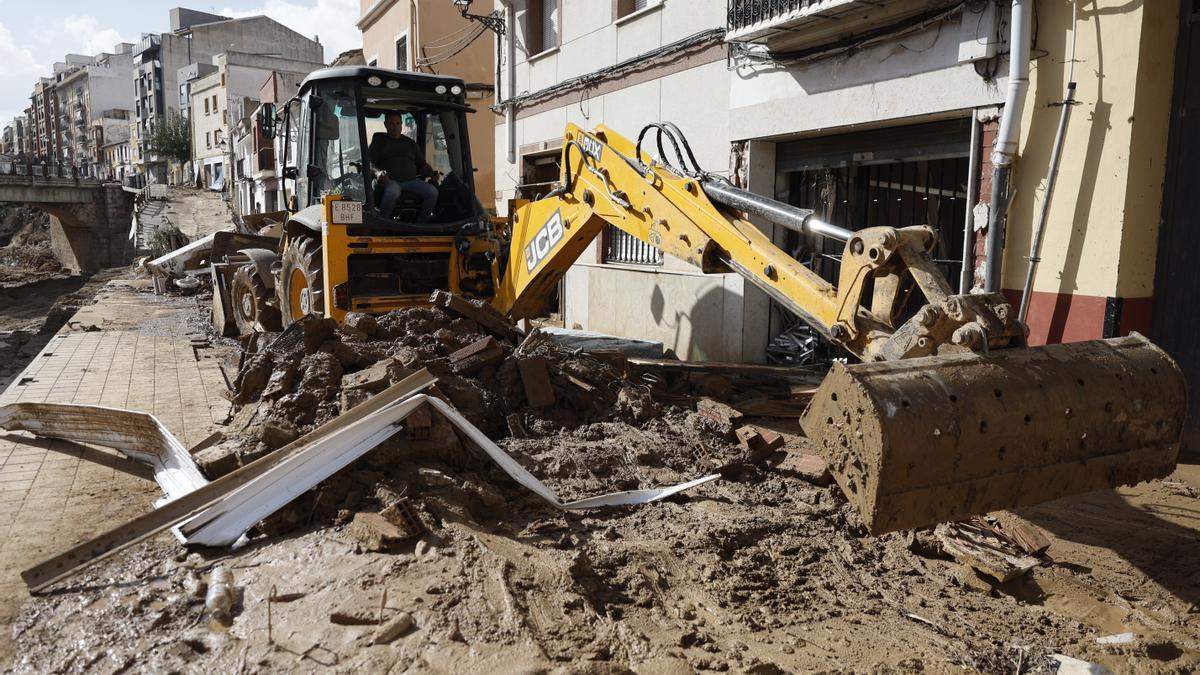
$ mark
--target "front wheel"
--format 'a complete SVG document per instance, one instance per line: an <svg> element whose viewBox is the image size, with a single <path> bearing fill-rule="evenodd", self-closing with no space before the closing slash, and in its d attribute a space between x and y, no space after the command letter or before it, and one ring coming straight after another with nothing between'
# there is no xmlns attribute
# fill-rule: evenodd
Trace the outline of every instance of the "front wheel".
<svg viewBox="0 0 1200 675"><path fill-rule="evenodd" d="M310 314L324 315L322 262L321 247L313 237L302 236L290 241L280 260L280 272L276 287L284 328Z"/></svg>
<svg viewBox="0 0 1200 675"><path fill-rule="evenodd" d="M280 327L280 314L278 309L270 305L271 295L257 273L253 264L240 266L234 274L230 287L231 303L235 322L241 335L248 335L260 329L266 331L278 331Z"/></svg>

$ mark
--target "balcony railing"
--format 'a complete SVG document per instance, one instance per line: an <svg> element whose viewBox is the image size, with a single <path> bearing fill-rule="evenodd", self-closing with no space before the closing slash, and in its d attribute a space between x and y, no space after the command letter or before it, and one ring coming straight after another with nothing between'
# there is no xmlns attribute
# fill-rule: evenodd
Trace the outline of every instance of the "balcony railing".
<svg viewBox="0 0 1200 675"><path fill-rule="evenodd" d="M788 15L808 12L820 11L822 5L843 4L846 0L796 0L729 0L727 5L728 15L728 30L736 31L782 18Z"/></svg>
<svg viewBox="0 0 1200 675"><path fill-rule="evenodd" d="M790 50L802 49L851 37L873 28L883 26L928 12L939 12L962 4L956 0L727 0L727 41L765 43L773 49Z"/></svg>

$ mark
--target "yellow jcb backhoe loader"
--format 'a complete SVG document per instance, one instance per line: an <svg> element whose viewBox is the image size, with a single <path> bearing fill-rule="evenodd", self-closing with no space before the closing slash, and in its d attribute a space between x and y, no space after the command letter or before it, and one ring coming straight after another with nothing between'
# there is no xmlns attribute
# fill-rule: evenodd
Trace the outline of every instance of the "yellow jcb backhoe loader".
<svg viewBox="0 0 1200 675"><path fill-rule="evenodd" d="M279 260L273 266L256 259L261 285L274 288L285 325L311 312L340 319L349 311L378 312L428 303L430 290L444 289L488 301L515 320L538 315L564 272L608 224L710 273L738 273L863 363L833 365L801 421L806 434L822 451L838 483L873 534L913 527L1161 477L1174 470L1185 408L1183 376L1168 355L1141 336L1029 348L1026 329L1001 294L955 294L930 257L937 235L930 227L847 229L819 221L812 212L749 193L700 170L682 134L672 124L648 125L634 142L601 125L590 132L569 125L563 138L561 183L543 199L513 202L509 219L487 218L474 195L461 80L368 68L337 68L310 74L293 103L299 114L285 116L285 129L298 129L297 211L286 222ZM379 214L376 179L365 150L387 111L401 111L417 144L442 175L435 215L422 224L403 203L396 213ZM836 287L781 250L742 214L845 242ZM656 143L656 157L641 149L648 137Z"/></svg>

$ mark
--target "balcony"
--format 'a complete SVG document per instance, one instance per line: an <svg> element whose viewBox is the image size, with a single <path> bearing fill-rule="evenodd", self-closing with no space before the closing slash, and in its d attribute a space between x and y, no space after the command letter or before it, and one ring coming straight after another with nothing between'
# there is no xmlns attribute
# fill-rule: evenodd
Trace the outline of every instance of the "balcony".
<svg viewBox="0 0 1200 675"><path fill-rule="evenodd" d="M272 178L275 176L275 152L273 148L263 148L255 153L252 171L252 177L257 180Z"/></svg>
<svg viewBox="0 0 1200 675"><path fill-rule="evenodd" d="M140 55L145 52L158 47L160 44L160 36L151 34L143 37L134 50L134 55Z"/></svg>
<svg viewBox="0 0 1200 675"><path fill-rule="evenodd" d="M958 0L727 0L727 42L764 44L773 50L801 50L826 44L927 12L937 11L954 4Z"/></svg>

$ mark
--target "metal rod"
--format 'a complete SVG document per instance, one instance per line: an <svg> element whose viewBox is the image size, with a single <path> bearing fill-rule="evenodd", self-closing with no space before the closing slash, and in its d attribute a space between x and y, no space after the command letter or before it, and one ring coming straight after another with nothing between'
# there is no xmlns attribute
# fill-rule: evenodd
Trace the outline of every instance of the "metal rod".
<svg viewBox="0 0 1200 675"><path fill-rule="evenodd" d="M966 210L964 221L962 257L962 269L960 277L959 294L966 294L973 284L974 270L974 206L978 198L978 177L981 161L980 134L981 124L972 111L971 124L971 135L968 164Z"/></svg>
<svg viewBox="0 0 1200 675"><path fill-rule="evenodd" d="M1065 135L1072 109L1075 101L1076 85L1073 75L1076 53L1077 3L1072 0L1072 41L1067 80L1066 91L1046 178L1046 186L1032 238L1027 271L1019 311L1019 318L1022 323L1026 321L1035 273L1040 259L1040 249L1058 173L1062 148L1065 142Z"/></svg>
<svg viewBox="0 0 1200 675"><path fill-rule="evenodd" d="M817 234L845 242L854 234L849 230L826 223L814 217L813 210L799 208L740 189L723 180L706 180L701 183L705 193L712 201L762 218L780 226L797 232Z"/></svg>

